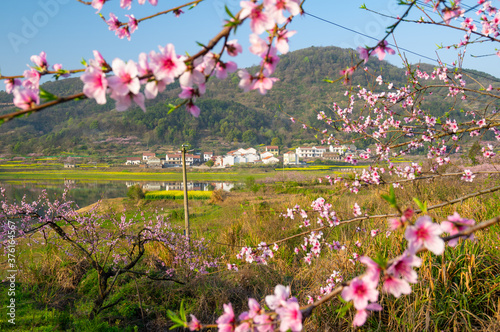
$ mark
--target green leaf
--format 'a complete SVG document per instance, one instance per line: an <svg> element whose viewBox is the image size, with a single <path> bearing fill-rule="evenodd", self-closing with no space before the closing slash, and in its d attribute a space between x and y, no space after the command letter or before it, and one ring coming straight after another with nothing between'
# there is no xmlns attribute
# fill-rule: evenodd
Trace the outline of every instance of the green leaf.
<svg viewBox="0 0 500 332"><path fill-rule="evenodd" d="M84 65L86 68L88 66L87 61L83 58L82 57L81 64Z"/></svg>
<svg viewBox="0 0 500 332"><path fill-rule="evenodd" d="M360 7L360 9L367 9L366 5L364 2Z"/></svg>
<svg viewBox="0 0 500 332"><path fill-rule="evenodd" d="M39 90L40 98L45 101L47 102L59 99L57 96L47 91L40 87Z"/></svg>
<svg viewBox="0 0 500 332"><path fill-rule="evenodd" d="M167 114L170 114L171 113L179 107L179 105L168 104L169 105L165 105L170 108Z"/></svg>
<svg viewBox="0 0 500 332"><path fill-rule="evenodd" d="M414 201L420 209L422 212L423 213L427 213L427 202L422 203L418 198L414 197L413 199Z"/></svg>
<svg viewBox="0 0 500 332"><path fill-rule="evenodd" d="M7 120L4 119L0 119L0 125L1 125Z"/></svg>
<svg viewBox="0 0 500 332"><path fill-rule="evenodd" d="M330 83L334 83L334 81L329 79L323 79L324 82Z"/></svg>
<svg viewBox="0 0 500 332"><path fill-rule="evenodd" d="M186 313L183 300L182 299L180 306L179 315L169 310L167 311L167 315L175 324L171 327L170 328L171 330L178 327L186 328L188 326L187 322Z"/></svg>
<svg viewBox="0 0 500 332"><path fill-rule="evenodd" d="M233 14L231 12L227 6L226 4L225 6L225 10L228 15L233 19L235 18Z"/></svg>
<svg viewBox="0 0 500 332"><path fill-rule="evenodd" d="M396 208L397 208L397 204L395 195L394 186L393 188L391 185L388 196L384 194L380 196L385 200L392 206Z"/></svg>
<svg viewBox="0 0 500 332"><path fill-rule="evenodd" d="M339 318L340 318L344 317L349 310L352 306L352 302L348 302L348 303L343 306L342 306L335 311L339 314ZM342 300L344 303L346 302L342 299ZM339 298L341 299L340 295Z"/></svg>

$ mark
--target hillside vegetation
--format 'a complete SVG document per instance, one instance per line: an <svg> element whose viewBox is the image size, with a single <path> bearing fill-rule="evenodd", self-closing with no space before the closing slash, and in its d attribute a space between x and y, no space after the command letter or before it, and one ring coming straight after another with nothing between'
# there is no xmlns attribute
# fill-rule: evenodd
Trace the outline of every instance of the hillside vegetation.
<svg viewBox="0 0 500 332"><path fill-rule="evenodd" d="M112 99L105 105L97 105L93 99L66 103L36 114L3 124L0 128L0 154L26 155L32 153L50 155L69 152L79 155L99 155L108 154L131 155L147 149L158 151L167 151L187 142L200 149L223 153L238 146L264 144L279 145L283 148L297 146L301 144L319 144L314 131L301 130L300 124L293 124L288 118L292 116L307 124L317 127L322 125L316 118L317 111L326 110L334 100L341 105L346 99L343 94L348 87L339 83L329 84L324 80L338 78L339 72L357 61L357 56L353 51L334 47L312 47L283 55L275 73L279 80L267 95L261 96L258 92L244 93L238 87L239 78L234 74L224 81L213 79L208 83L206 95L196 102L202 111L199 118L194 118L181 108L169 114L168 104L181 102L177 96L180 91L178 84L172 84L156 99L147 102L147 113L142 112L138 107L124 112L116 112ZM385 81L401 86L405 80L405 70L384 62L371 61L367 63L370 74L363 72L356 72L351 80L351 86L374 84L376 75L382 75ZM58 96L70 95L81 91L83 85L78 77L43 84L43 88ZM429 97L423 104L439 116L447 112L456 101L444 99L437 94ZM484 73L470 71L472 77L481 76L482 81L495 84L496 79ZM0 103L11 102L11 96L0 91ZM477 100L461 106L466 109L481 101ZM421 70L432 71L432 66L421 64ZM2 107L0 113L12 112L12 107ZM474 85L474 80L465 78L469 84Z"/></svg>

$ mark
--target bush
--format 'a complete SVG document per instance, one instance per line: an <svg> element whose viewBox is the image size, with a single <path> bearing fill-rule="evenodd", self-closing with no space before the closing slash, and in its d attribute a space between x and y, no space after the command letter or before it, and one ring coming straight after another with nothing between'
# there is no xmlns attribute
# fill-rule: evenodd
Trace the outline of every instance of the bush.
<svg viewBox="0 0 500 332"><path fill-rule="evenodd" d="M127 196L131 199L139 201L140 200L145 198L145 194L140 185L138 184L135 185L130 187L127 193Z"/></svg>

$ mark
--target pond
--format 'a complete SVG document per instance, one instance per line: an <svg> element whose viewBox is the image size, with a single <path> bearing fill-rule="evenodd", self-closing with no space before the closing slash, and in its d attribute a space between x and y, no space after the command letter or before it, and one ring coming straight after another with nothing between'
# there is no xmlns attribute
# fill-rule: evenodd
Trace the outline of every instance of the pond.
<svg viewBox="0 0 500 332"><path fill-rule="evenodd" d="M0 180L0 188L6 188L6 195L10 201L20 202L25 195L27 203L36 200L42 192L44 188L51 199L59 199L67 185L70 189L68 198L76 203L80 207L87 206L96 202L101 199L125 197L129 187L138 184L145 190L151 191L158 190L183 190L183 186L182 182L122 181L72 180ZM235 186L234 182L188 182L187 186L188 190L193 190L208 191L216 189L221 189L225 191L229 191Z"/></svg>

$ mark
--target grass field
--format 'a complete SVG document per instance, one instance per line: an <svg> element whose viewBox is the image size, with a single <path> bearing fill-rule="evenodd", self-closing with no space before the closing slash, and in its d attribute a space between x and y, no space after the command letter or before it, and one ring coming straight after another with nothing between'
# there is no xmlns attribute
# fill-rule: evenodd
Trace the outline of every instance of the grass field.
<svg viewBox="0 0 500 332"><path fill-rule="evenodd" d="M326 242L340 241L346 250L332 250L325 247L319 257L307 265L302 254L295 255L292 250L304 243L303 236L281 243L269 265L248 264L235 258L242 246L256 247L262 240L268 243L303 232L299 216L294 220L282 218L281 213L297 204L307 210L315 198L324 197L341 219L348 219L352 214L352 206L356 201L363 211L371 215L395 212L380 196L388 191L383 185L356 195L338 186L313 183L300 177L289 182L274 181L253 190L253 185L246 190L222 194L217 200L190 200L189 212L192 238L211 240L207 251L220 258L220 267L212 269L210 274L187 280L185 285L129 277L120 279L112 299L123 298L120 303L105 311L92 323L86 318L96 291L96 277L75 252L68 255L53 246L19 246L19 262L23 271L17 282L19 302L16 331L135 331L165 331L170 325L166 315L167 310L177 311L182 300L188 311L204 322L213 323L222 312L222 304L232 302L236 313L247 310L247 299L252 296L261 303L277 284L289 285L302 306L310 296L316 298L333 272L337 270L346 281L364 271L364 266L354 259L355 255L375 256L381 252L390 259L399 255L404 248L404 231L392 231L390 236L386 218L367 220L324 230ZM447 248L443 255L421 254L422 266L417 270L419 278L410 295L398 298L382 293L380 299L383 311L371 315L364 327L355 330L351 324L355 312L352 308L346 312L338 311L343 305L337 298L318 308L304 324L306 331L500 331L500 225L476 234L476 241L460 241L456 248ZM415 208L413 196L431 206L459 197L465 193L500 185L500 178L489 177L473 183L466 183L457 179L444 179L426 183L407 184L404 191L397 191L397 200ZM102 211L140 211L146 218L160 214L169 218L174 227L182 227L184 223L183 200L167 199L133 201L126 199L114 199L102 207ZM480 221L500 215L500 196L497 192L464 200L460 203L429 211L429 215L437 221L442 221L455 210L463 216ZM148 256L161 255L158 247L148 247ZM239 271L227 271L226 263L238 264ZM6 292L0 293L0 302L8 301ZM380 231L375 238L369 234L374 228ZM0 329L7 327L5 320L1 316Z"/></svg>

